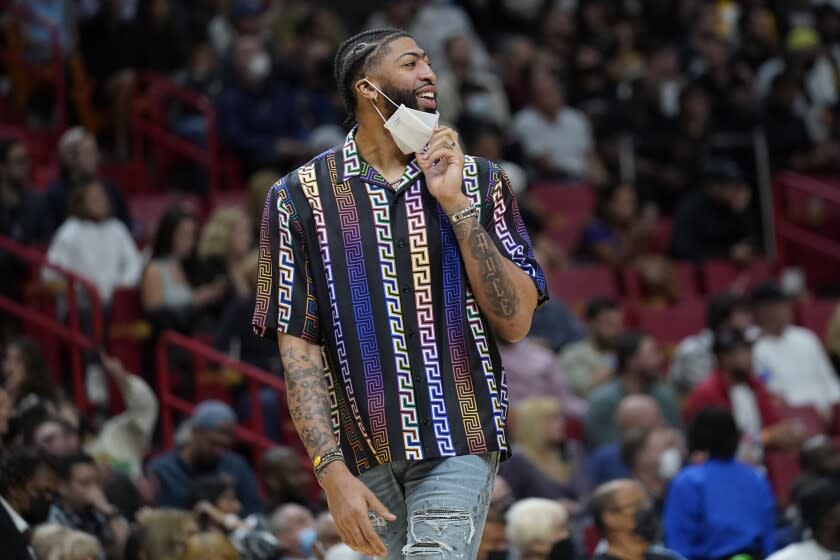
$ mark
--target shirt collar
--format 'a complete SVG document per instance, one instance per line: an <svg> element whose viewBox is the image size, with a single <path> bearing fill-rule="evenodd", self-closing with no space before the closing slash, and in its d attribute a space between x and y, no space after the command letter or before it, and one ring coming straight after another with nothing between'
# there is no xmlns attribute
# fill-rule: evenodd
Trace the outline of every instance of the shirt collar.
<svg viewBox="0 0 840 560"><path fill-rule="evenodd" d="M399 191L411 184L423 173L415 158L411 159L406 166L402 176L397 184L388 183L382 175L360 157L355 140L355 136L358 126L354 126L348 133L341 149L342 155L342 163L338 178L342 183L354 177L359 177L366 182L375 184Z"/></svg>
<svg viewBox="0 0 840 560"><path fill-rule="evenodd" d="M7 512L11 518L16 528L21 534L26 533L29 529L29 525L11 506L3 497L0 497L0 504Z"/></svg>

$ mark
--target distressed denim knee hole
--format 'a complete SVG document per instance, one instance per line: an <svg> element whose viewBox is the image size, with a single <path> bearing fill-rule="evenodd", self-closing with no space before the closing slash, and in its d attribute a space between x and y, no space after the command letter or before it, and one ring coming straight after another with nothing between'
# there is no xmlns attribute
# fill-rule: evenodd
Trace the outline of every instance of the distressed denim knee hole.
<svg viewBox="0 0 840 560"><path fill-rule="evenodd" d="M406 546L403 550L406 560L413 558L440 558L444 560L463 557L463 552L475 536L475 522L470 513L463 509L455 508L429 508L413 514L410 520L410 531L413 543Z"/></svg>

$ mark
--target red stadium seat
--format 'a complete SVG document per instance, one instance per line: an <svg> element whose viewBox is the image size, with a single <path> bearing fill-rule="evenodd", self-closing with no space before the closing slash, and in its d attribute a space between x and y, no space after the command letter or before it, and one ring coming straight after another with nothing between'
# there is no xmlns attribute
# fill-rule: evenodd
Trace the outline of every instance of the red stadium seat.
<svg viewBox="0 0 840 560"><path fill-rule="evenodd" d="M150 193L146 194L137 194L129 197L128 202L129 210L134 223L135 233L142 242L152 239L157 228L158 222L168 207L178 201L182 202L194 210L200 209L201 205L196 197L192 195L183 195L178 197L165 193Z"/></svg>
<svg viewBox="0 0 840 560"><path fill-rule="evenodd" d="M705 303L697 300L691 300L663 309L641 309L637 311L638 327L647 332L666 348L668 352L678 343L688 336L694 334L703 329L705 320Z"/></svg>
<svg viewBox="0 0 840 560"><path fill-rule="evenodd" d="M698 284L697 272L693 263L685 262L671 262L678 286L678 293L680 301L693 300L698 299L701 294ZM635 268L628 266L622 270L622 279L625 297L632 300L639 300L643 296L640 284L639 274Z"/></svg>
<svg viewBox="0 0 840 560"><path fill-rule="evenodd" d="M829 423L813 406L781 406L780 411L784 418L796 420L804 431L804 436L807 438L817 435L827 435L830 431Z"/></svg>
<svg viewBox="0 0 840 560"><path fill-rule="evenodd" d="M830 320L839 303L837 300L815 300L799 302L797 308L799 323L804 327L809 329L815 333L818 337L822 338L825 334Z"/></svg>
<svg viewBox="0 0 840 560"><path fill-rule="evenodd" d="M571 253L575 251L581 231L592 215L594 204L594 195L591 189L585 186L571 186L550 184L534 185L529 191L529 195L535 203L535 207L545 216L546 233L553 239L559 242L567 252Z"/></svg>
<svg viewBox="0 0 840 560"><path fill-rule="evenodd" d="M779 505L787 505L790 497L790 491L801 470L798 461L798 454L791 452L787 452L770 450L766 453L765 462L768 477Z"/></svg>
<svg viewBox="0 0 840 560"><path fill-rule="evenodd" d="M708 261L702 264L702 274L705 292L710 295L726 291L733 291L737 293L745 293L758 283L770 279L773 274L771 264L765 260L756 260L748 266L741 266L729 261Z"/></svg>
<svg viewBox="0 0 840 560"><path fill-rule="evenodd" d="M595 526L593 525L588 525L584 528L583 535L583 545L586 558L590 558L595 552L600 540L600 536Z"/></svg>
<svg viewBox="0 0 840 560"><path fill-rule="evenodd" d="M596 297L616 297L618 293L613 272L609 268L602 266L581 266L572 268L557 270L550 273L548 278L549 284L549 293L555 298L562 300L578 311L582 308L585 302Z"/></svg>

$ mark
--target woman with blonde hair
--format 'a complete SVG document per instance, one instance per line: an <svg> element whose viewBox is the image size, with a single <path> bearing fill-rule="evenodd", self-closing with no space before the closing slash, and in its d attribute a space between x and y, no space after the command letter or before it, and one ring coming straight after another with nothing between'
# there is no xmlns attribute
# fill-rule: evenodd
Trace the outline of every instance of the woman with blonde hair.
<svg viewBox="0 0 840 560"><path fill-rule="evenodd" d="M144 558L158 560L181 560L186 550L186 546L189 538L198 532L198 526L192 515L188 512L167 508L144 510L139 517L140 524L143 528L143 536L140 548Z"/></svg>
<svg viewBox="0 0 840 560"><path fill-rule="evenodd" d="M48 523L37 528L33 537L33 548L37 558L44 560L97 560L103 556L103 550L97 539L87 533Z"/></svg>
<svg viewBox="0 0 840 560"><path fill-rule="evenodd" d="M214 280L225 277L229 283L229 290L236 294L242 294L247 292L248 288L246 281L237 270L240 263L251 251L253 246L253 235L250 219L244 210L238 207L218 208L209 218L202 231L198 246L198 256L203 268L206 280Z"/></svg>
<svg viewBox="0 0 840 560"><path fill-rule="evenodd" d="M499 473L510 486L516 500L534 497L562 500L571 514L580 510L576 502L585 495L590 485L586 475L584 450L580 443L566 438L566 424L559 401L552 397L535 397L521 402L512 409L511 426L514 449L511 459L501 465Z"/></svg>
<svg viewBox="0 0 840 560"><path fill-rule="evenodd" d="M229 541L221 534L217 532L205 532L191 536L186 543L185 560L240 560L241 556Z"/></svg>

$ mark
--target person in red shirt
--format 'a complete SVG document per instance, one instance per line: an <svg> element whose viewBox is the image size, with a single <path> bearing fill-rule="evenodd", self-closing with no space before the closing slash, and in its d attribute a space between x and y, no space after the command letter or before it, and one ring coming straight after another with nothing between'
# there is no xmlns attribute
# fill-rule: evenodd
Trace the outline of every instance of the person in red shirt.
<svg viewBox="0 0 840 560"><path fill-rule="evenodd" d="M691 393L684 411L684 420L687 426L697 413L704 408L718 406L731 410L741 431L747 436L759 438L762 446L790 448L799 445L800 437L795 424L783 420L772 397L763 384L753 373L752 342L745 332L736 328L726 326L716 330L713 347L719 367L706 380L696 386Z"/></svg>

